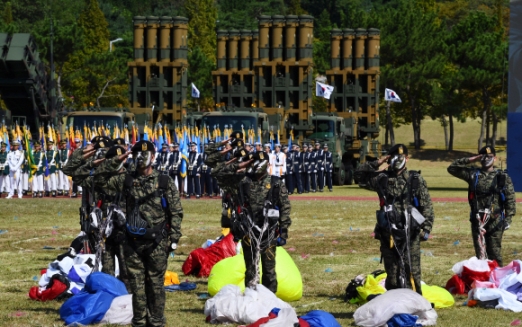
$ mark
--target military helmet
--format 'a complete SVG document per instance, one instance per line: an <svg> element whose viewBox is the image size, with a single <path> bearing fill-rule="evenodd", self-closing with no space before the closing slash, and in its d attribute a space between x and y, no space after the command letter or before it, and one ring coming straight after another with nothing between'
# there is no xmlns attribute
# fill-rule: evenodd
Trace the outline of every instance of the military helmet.
<svg viewBox="0 0 522 327"><path fill-rule="evenodd" d="M479 154L491 154L496 155L496 151L494 147L490 146L484 146L484 147L480 149Z"/></svg>
<svg viewBox="0 0 522 327"><path fill-rule="evenodd" d="M153 153L155 153L155 148L153 143L149 141L143 140L138 142L131 148L132 153L133 152L142 152L149 151Z"/></svg>
<svg viewBox="0 0 522 327"><path fill-rule="evenodd" d="M116 156L119 156L126 153L126 151L124 147L120 145L114 145L106 152L105 157L106 159L110 159Z"/></svg>
<svg viewBox="0 0 522 327"><path fill-rule="evenodd" d="M116 145L125 145L125 140L122 138L115 138L114 140L113 138L113 143Z"/></svg>
<svg viewBox="0 0 522 327"><path fill-rule="evenodd" d="M407 147L403 144L397 144L395 145L389 149L387 155L388 155L392 156L397 154L402 155L408 155L408 151Z"/></svg>

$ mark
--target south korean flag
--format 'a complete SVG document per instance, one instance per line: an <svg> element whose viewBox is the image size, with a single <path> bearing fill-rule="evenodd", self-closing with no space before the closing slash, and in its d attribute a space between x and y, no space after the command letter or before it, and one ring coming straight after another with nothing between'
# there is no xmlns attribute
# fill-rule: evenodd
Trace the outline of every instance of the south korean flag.
<svg viewBox="0 0 522 327"><path fill-rule="evenodd" d="M402 102L400 98L396 93L396 92L390 89L386 88L385 91L385 101L396 102L400 103Z"/></svg>

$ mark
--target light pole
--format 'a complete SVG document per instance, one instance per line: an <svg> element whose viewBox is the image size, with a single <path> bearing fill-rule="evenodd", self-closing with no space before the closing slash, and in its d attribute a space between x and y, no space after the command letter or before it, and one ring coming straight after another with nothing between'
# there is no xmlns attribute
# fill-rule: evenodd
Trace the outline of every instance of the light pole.
<svg viewBox="0 0 522 327"><path fill-rule="evenodd" d="M117 39L110 41L110 52L112 52L112 44L116 42L122 41L123 39L121 38L117 38Z"/></svg>

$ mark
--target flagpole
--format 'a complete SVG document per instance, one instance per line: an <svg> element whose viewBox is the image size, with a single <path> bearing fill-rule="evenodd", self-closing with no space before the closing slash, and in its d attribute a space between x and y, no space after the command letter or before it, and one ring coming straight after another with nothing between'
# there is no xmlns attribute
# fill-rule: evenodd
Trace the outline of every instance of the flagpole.
<svg viewBox="0 0 522 327"><path fill-rule="evenodd" d="M387 127L390 139L391 146L394 146L395 144L394 133L393 129L393 125L391 116L390 105L391 101L385 101L387 102L386 107L387 126Z"/></svg>

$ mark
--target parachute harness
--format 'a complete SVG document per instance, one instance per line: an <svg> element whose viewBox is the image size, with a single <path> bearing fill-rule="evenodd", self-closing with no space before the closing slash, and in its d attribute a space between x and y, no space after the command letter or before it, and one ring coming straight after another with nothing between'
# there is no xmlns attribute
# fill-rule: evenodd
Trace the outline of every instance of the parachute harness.
<svg viewBox="0 0 522 327"><path fill-rule="evenodd" d="M272 205L271 199L272 189L271 189L268 194L264 207L263 214L263 221L256 222L252 219L253 213L248 205L238 207L238 211L241 221L240 227L245 245L252 247L252 261L254 265L255 274L253 279L245 286L255 290L257 285L260 283L260 259L261 253L273 246L273 243L277 237L276 228L268 214L269 210L265 210ZM245 200L245 195L241 186L240 191L240 198Z"/></svg>

